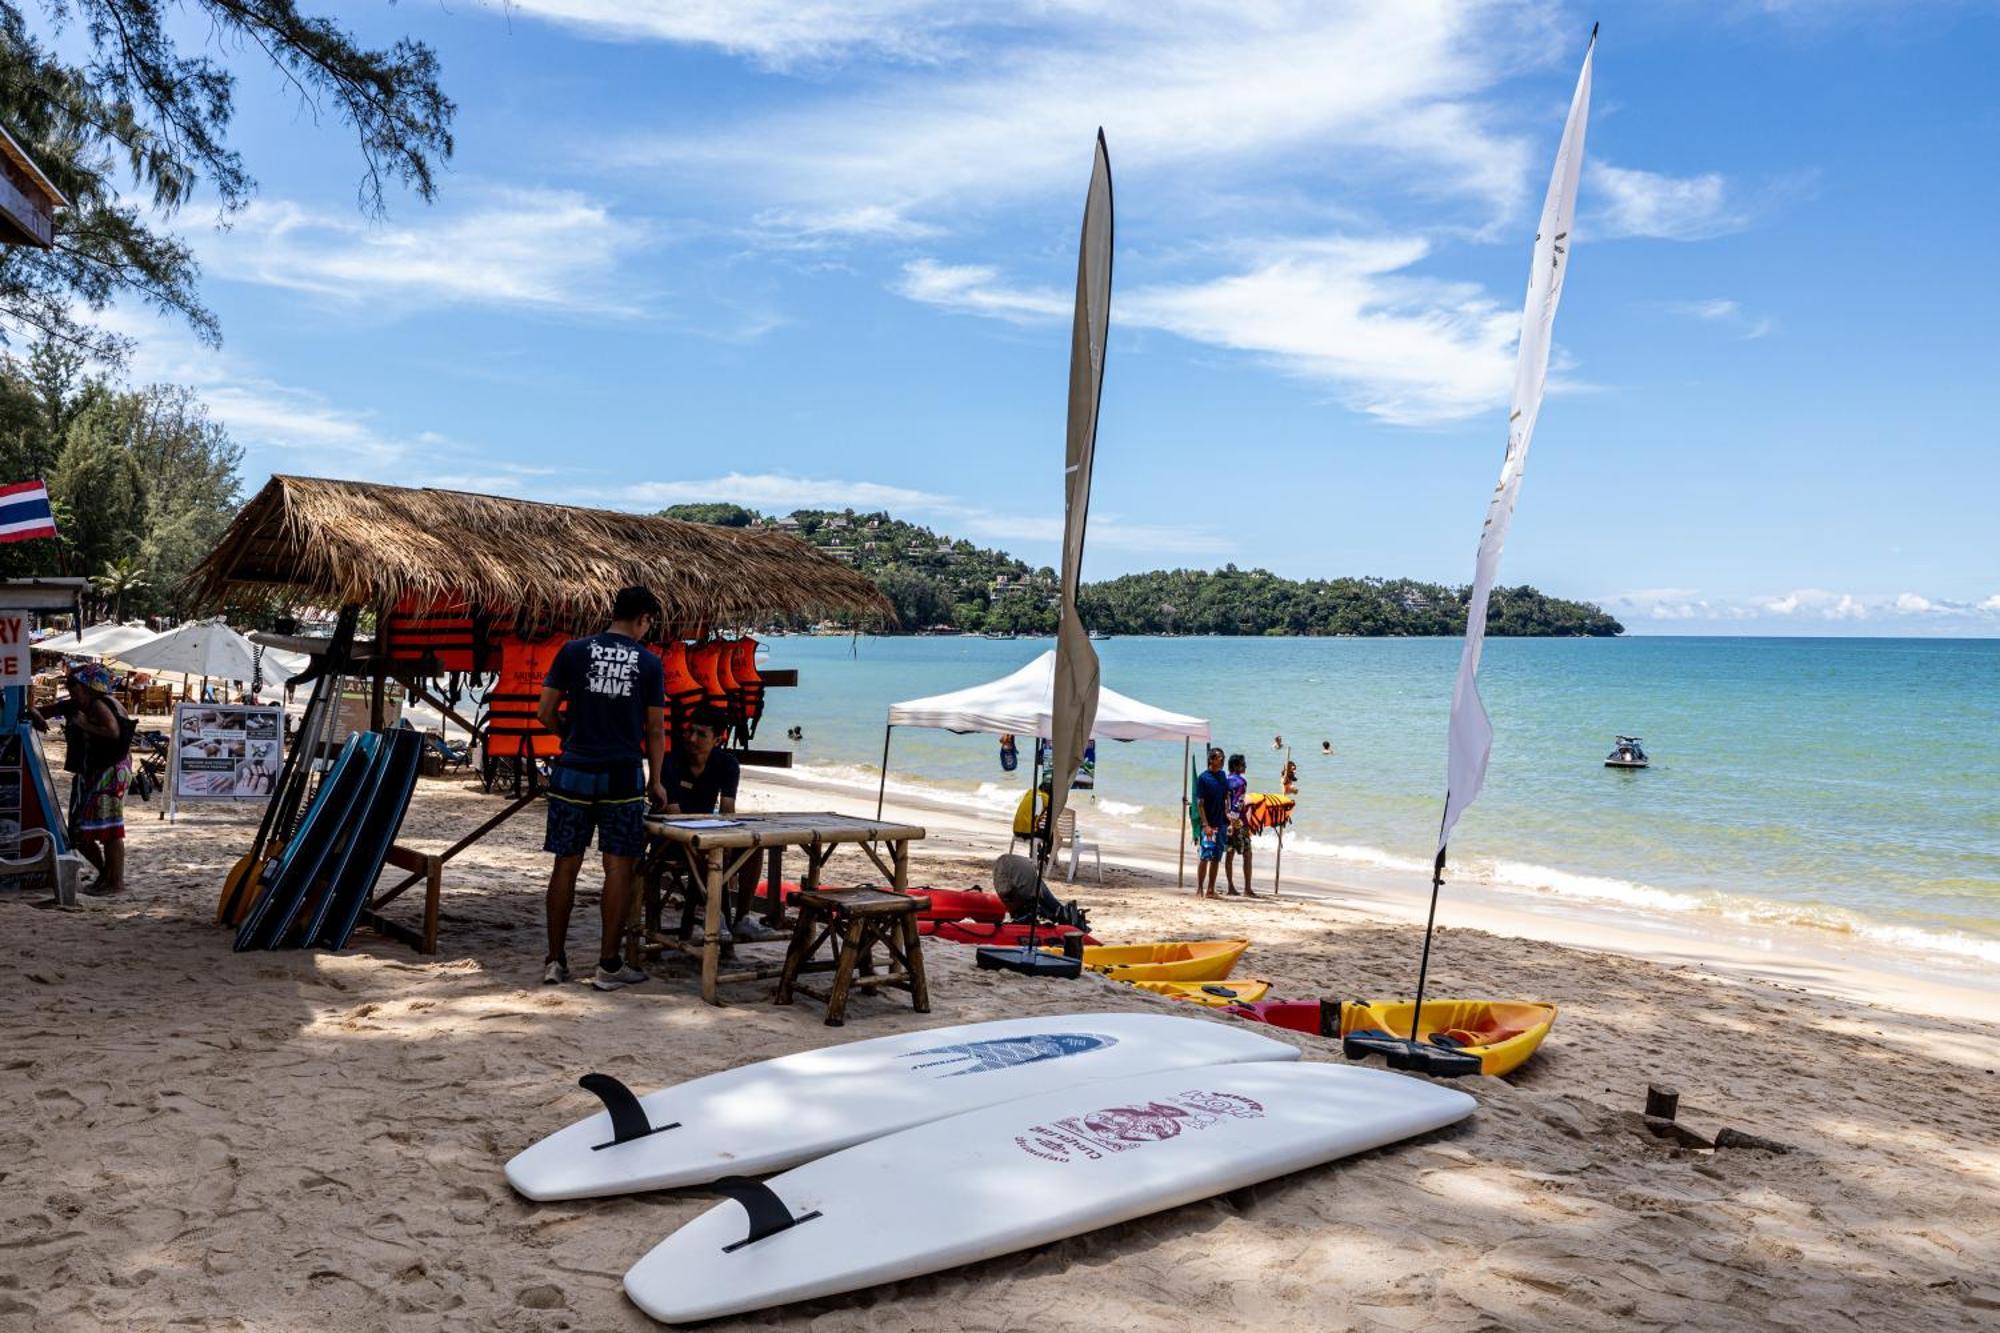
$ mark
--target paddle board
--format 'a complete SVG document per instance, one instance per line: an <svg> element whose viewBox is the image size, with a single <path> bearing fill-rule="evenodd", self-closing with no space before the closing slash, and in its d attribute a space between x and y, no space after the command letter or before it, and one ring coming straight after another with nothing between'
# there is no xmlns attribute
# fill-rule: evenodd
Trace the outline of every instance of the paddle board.
<svg viewBox="0 0 2000 1333"><path fill-rule="evenodd" d="M617 1141L612 1111L601 1111L543 1139L508 1161L505 1174L512 1188L530 1199L555 1200L680 1187L731 1175L769 1173L895 1131L969 1110L1080 1083L1153 1071L1242 1062L1297 1060L1298 1049L1237 1026L1195 1018L1145 1014L1098 1013L1024 1018L915 1031L811 1050L702 1077L636 1098L644 1135Z"/></svg>
<svg viewBox="0 0 2000 1333"><path fill-rule="evenodd" d="M398 727L389 733L380 784L330 886L324 918L314 923L306 941L344 950L357 925L410 804L424 746L422 734Z"/></svg>
<svg viewBox="0 0 2000 1333"><path fill-rule="evenodd" d="M375 741L374 733L364 733L347 748L325 778L295 836L271 874L268 888L253 904L232 944L235 951L279 947L348 829L355 797L363 784L366 766L372 761Z"/></svg>
<svg viewBox="0 0 2000 1333"><path fill-rule="evenodd" d="M1471 1096L1406 1076L1342 1065L1266 1063L1172 1070L1071 1086L921 1125L808 1163L765 1182L723 1181L737 1196L690 1221L644 1256L623 1278L627 1294L646 1313L671 1324L707 1319L850 1291L1015 1252L1222 1193L1452 1124L1475 1109Z"/></svg>

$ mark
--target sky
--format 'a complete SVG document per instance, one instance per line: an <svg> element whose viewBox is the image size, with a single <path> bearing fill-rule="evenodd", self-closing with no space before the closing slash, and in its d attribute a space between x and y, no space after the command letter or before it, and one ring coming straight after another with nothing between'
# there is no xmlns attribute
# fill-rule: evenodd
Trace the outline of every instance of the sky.
<svg viewBox="0 0 2000 1333"><path fill-rule="evenodd" d="M1583 184L1550 384L1501 578L1599 602L1639 633L2000 635L1999 326L1996 322L2000 9L1989 3L1685 0L1610 5L1211 0L960 0L408 0L330 9L372 43L416 35L438 50L458 148L433 204L393 193L385 219L357 210L360 159L347 130L241 52L236 139L261 187L222 227L211 204L180 213L225 336L216 350L140 311L111 312L139 340L130 374L195 384L244 449L248 484L286 470L648 510L679 501L880 509L1051 564L1059 531L1071 292L1094 131L1106 132L1116 192L1116 272L1086 576L1232 562L1296 577L1383 575L1465 583L1498 467L1535 217L1592 21L1602 20Z"/></svg>

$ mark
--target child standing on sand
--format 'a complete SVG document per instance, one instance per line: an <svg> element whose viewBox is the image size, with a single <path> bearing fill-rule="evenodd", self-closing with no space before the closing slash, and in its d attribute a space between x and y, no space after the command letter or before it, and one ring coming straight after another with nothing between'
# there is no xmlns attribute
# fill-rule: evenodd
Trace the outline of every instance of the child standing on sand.
<svg viewBox="0 0 2000 1333"><path fill-rule="evenodd" d="M1243 895L1257 897L1251 886L1251 841L1245 818L1245 808L1247 800L1247 763L1244 754L1230 755L1228 762L1227 791L1227 851L1224 864L1228 895L1237 896L1234 866L1238 856L1242 859L1244 879Z"/></svg>

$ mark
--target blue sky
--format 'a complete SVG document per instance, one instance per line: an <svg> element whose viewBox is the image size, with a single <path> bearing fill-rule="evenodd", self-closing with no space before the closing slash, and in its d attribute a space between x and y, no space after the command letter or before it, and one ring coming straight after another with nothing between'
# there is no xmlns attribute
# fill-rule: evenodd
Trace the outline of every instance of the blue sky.
<svg viewBox="0 0 2000 1333"><path fill-rule="evenodd" d="M679 500L879 508L1049 562L1059 521L1069 296L1093 131L1105 127L1117 190L1117 269L1087 576L1227 560L1295 575L1380 574L1465 582L1498 462L1533 221L1591 20L1603 20L1576 245L1557 329L1556 371L1501 577L1603 602L1638 632L2000 634L1996 334L2000 14L1986 4L1664 3L1605 6L1061 0L1029 5L868 0L513 0L338 7L366 38L416 34L437 47L458 112L458 153L433 206L398 197L380 222L354 209L359 162L342 127L314 121L271 73L243 58L238 136L262 193L222 231L197 207L177 220L198 246L227 341L218 352L130 311L114 317L141 338L132 373L196 383L245 448L251 484L280 469L648 509Z"/></svg>

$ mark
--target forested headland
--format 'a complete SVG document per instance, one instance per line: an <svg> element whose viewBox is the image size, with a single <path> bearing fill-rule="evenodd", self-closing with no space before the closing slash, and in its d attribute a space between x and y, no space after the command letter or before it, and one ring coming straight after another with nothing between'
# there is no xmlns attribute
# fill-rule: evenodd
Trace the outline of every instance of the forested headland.
<svg viewBox="0 0 2000 1333"><path fill-rule="evenodd" d="M1360 577L1301 580L1229 565L1219 570L1156 570L1082 586L1078 606L1088 627L1114 634L1423 636L1463 634L1469 589L1403 579ZM679 505L661 512L670 517L735 527L766 526L791 533L870 576L893 604L904 630L1052 634L1059 614L1055 571L879 512L801 510L774 517L729 503ZM1494 589L1489 610L1489 634L1520 636L1611 636L1624 632L1621 624L1594 604L1555 598L1524 585Z"/></svg>

